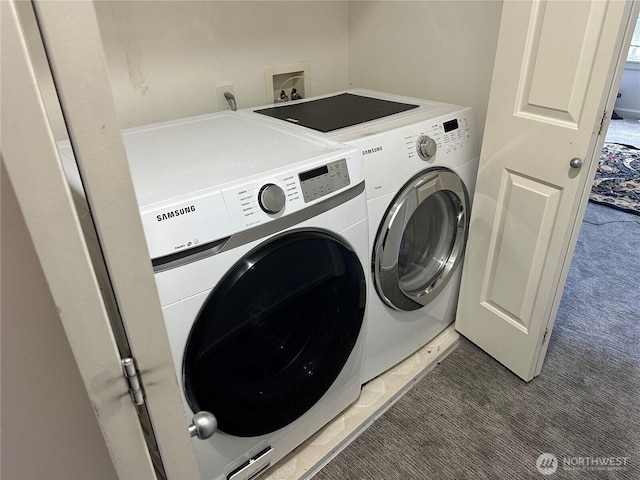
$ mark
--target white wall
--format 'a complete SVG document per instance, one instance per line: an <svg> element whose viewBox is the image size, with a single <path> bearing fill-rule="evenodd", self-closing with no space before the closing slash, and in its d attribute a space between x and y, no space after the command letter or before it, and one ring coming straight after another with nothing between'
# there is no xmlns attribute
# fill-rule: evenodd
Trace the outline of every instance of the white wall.
<svg viewBox="0 0 640 480"><path fill-rule="evenodd" d="M366 2L245 2L163 1L138 2L100 1L96 5L117 110L124 128L218 110L215 88L216 83L233 82L239 108L261 105L266 102L264 66L309 60L312 94L323 94L351 87L360 87L472 106L475 110L481 136L483 132L502 6L501 0ZM51 118L57 138L64 138L65 134L52 108ZM54 90L45 82L45 93Z"/></svg>
<svg viewBox="0 0 640 480"><path fill-rule="evenodd" d="M107 2L100 1L96 5L117 108L123 127L218 111L215 84L232 80L239 108L266 104L264 66L309 61L312 93L319 94L345 89L347 82L348 23L346 2L240 2L197 1Z"/></svg>
<svg viewBox="0 0 640 480"><path fill-rule="evenodd" d="M264 66L309 60L312 94L323 94L355 86L474 106L482 134L498 32L502 1L468 1L352 2L201 2L179 1L123 2L97 2L96 6L112 80L113 92L122 125L126 127L219 110L215 90L215 84L232 80L239 108L265 104Z"/></svg>
<svg viewBox="0 0 640 480"><path fill-rule="evenodd" d="M617 113L624 117L640 118L640 62L627 62L624 70L618 92L622 96L616 100L614 108Z"/></svg>
<svg viewBox="0 0 640 480"><path fill-rule="evenodd" d="M466 1L364 2L349 2L349 85L465 105L474 107L481 135L483 134L502 8L502 1Z"/></svg>
<svg viewBox="0 0 640 480"><path fill-rule="evenodd" d="M13 189L2 163L1 180L1 220L2 334L0 338L2 394L1 409L1 477L5 479L114 479L116 474L94 413L62 326Z"/></svg>
<svg viewBox="0 0 640 480"><path fill-rule="evenodd" d="M360 87L472 106L475 110L481 136L483 132L502 6L502 1L432 1L272 2L99 1L96 6L117 109L123 128L171 119L218 111L215 84L230 81L234 83L239 108L261 105L266 102L264 66L309 60L312 94L323 94L351 87ZM56 138L65 138L62 121L53 108L49 108ZM44 94L53 93L53 85L43 81ZM44 66L44 56L35 51L38 66Z"/></svg>

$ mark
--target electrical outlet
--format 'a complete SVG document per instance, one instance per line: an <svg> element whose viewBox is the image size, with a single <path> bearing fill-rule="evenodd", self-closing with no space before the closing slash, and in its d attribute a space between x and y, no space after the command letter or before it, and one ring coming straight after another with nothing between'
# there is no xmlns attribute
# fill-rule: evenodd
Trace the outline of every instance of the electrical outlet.
<svg viewBox="0 0 640 480"><path fill-rule="evenodd" d="M290 97L291 88L296 88L298 94L304 98L311 95L311 89L309 79L310 63L306 61L287 64L265 66L265 80L266 104L274 103L279 97L281 88L285 90L286 94Z"/></svg>
<svg viewBox="0 0 640 480"><path fill-rule="evenodd" d="M218 107L218 111L231 110L231 108L224 95L225 92L229 92L235 96L234 88L234 84L231 82L226 82L224 83L220 83L216 84L216 90Z"/></svg>

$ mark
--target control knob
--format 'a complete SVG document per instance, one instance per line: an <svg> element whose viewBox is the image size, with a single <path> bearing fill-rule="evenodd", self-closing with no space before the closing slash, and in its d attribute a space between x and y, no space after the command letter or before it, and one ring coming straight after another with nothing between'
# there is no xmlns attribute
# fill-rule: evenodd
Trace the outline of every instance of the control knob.
<svg viewBox="0 0 640 480"><path fill-rule="evenodd" d="M258 194L258 203L263 211L269 214L276 214L284 207L286 199L283 189L277 185L272 183L269 183L262 186Z"/></svg>
<svg viewBox="0 0 640 480"><path fill-rule="evenodd" d="M421 135L418 139L416 144L417 152L421 159L428 160L435 155L437 149L437 145L434 139L426 135Z"/></svg>

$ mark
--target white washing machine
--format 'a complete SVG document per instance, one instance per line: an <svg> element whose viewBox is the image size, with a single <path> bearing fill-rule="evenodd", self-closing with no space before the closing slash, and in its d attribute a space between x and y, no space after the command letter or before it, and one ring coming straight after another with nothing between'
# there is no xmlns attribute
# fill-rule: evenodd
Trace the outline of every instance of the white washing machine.
<svg viewBox="0 0 640 480"><path fill-rule="evenodd" d="M369 247L371 294L368 304L368 321L364 379L368 381L392 367L415 352L448 326L455 318L462 262L478 165L479 149L474 113L471 108L366 90L351 90L340 93L245 111L256 116L256 112L270 123L285 121L310 134L333 139L358 148L364 154L364 160L370 232Z"/></svg>
<svg viewBox="0 0 640 480"><path fill-rule="evenodd" d="M193 444L203 479L251 479L299 445L358 398L362 382L364 351L368 230L362 156L359 150L327 140L316 139L232 113L221 113L127 130L124 139L178 377L182 383L187 426L194 417ZM60 151L69 159L73 157L68 147Z"/></svg>

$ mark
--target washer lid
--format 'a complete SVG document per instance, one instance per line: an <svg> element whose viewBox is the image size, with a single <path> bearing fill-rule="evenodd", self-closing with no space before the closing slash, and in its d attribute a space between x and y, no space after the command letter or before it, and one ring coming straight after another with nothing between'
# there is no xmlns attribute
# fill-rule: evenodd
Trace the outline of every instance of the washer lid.
<svg viewBox="0 0 640 480"><path fill-rule="evenodd" d="M417 104L410 104L347 93L318 99L257 110L255 112L316 130L325 133L392 115L419 107Z"/></svg>
<svg viewBox="0 0 640 480"><path fill-rule="evenodd" d="M329 140L316 138L273 125L267 125L259 120L233 113L218 113L151 125L125 131L123 136L136 193L141 207L205 189L248 178L282 167L334 155L349 148Z"/></svg>

